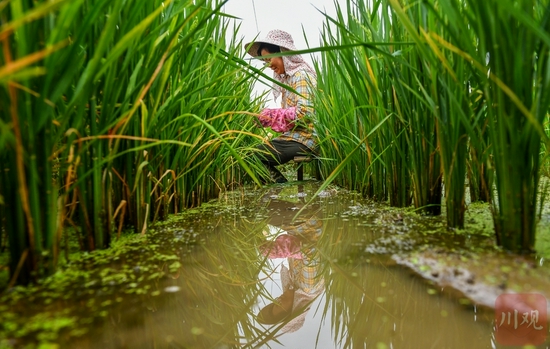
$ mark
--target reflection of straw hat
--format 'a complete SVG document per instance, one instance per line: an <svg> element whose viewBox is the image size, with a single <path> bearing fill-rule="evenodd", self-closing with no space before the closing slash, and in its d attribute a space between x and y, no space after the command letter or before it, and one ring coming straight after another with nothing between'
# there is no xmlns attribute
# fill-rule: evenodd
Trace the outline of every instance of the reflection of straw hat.
<svg viewBox="0 0 550 349"><path fill-rule="evenodd" d="M261 309L261 310L258 314L258 322L269 325L278 323L282 321L291 314L293 310L294 298L294 290L292 289L287 290L279 297L273 302ZM289 300L291 304L286 304ZM285 309L286 306L289 309Z"/></svg>
<svg viewBox="0 0 550 349"><path fill-rule="evenodd" d="M319 294L319 293L313 295L304 293L298 290L295 294L294 300L292 308L292 312L295 316L279 331L282 333L291 333L296 331L302 327L305 321L306 316L310 308L310 305Z"/></svg>
<svg viewBox="0 0 550 349"><path fill-rule="evenodd" d="M281 30L276 29L270 31L264 39L253 42L247 43L245 46L245 48L250 55L254 57L258 57L258 50L261 44L264 43L272 44L280 47L282 51L295 51L296 49L294 42L290 34L286 32Z"/></svg>
<svg viewBox="0 0 550 349"><path fill-rule="evenodd" d="M263 308L261 310L258 314L258 322L264 324L271 325L288 320L288 321L280 330L280 334L295 332L303 326L307 314L310 308L311 303L320 295L323 289L323 282L320 282L314 293L307 293L300 289L295 290L291 287L288 269L283 264L281 272L281 278L284 290L282 297L288 292L292 291L292 307L278 314L273 313L274 307L278 306L276 302L271 303Z"/></svg>

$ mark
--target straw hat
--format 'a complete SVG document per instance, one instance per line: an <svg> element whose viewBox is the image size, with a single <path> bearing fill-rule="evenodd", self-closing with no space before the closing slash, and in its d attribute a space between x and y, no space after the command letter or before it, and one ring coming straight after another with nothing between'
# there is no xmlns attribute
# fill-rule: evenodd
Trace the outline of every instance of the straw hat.
<svg viewBox="0 0 550 349"><path fill-rule="evenodd" d="M270 325L288 321L278 332L281 334L295 332L303 326L308 312L312 303L324 290L324 281L320 280L315 287L315 289L308 292L301 289L293 289L289 268L283 265L281 267L281 277L282 285L284 290L283 294L272 303L264 307L258 314L257 319L259 323ZM288 304L291 299L293 306L289 309ZM279 307L278 311L274 312L275 307Z"/></svg>
<svg viewBox="0 0 550 349"><path fill-rule="evenodd" d="M282 321L292 313L293 309L294 301L294 297L295 291L292 289L288 289L279 297L273 302L261 309L261 310L258 314L257 321L263 324L275 324ZM275 312L275 308L277 308L277 312Z"/></svg>
<svg viewBox="0 0 550 349"><path fill-rule="evenodd" d="M301 290L287 290L285 293L291 292L292 302L292 308L286 308L279 304L279 300L262 308L257 317L258 322L262 324L271 325L288 321L279 331L280 334L295 332L303 326L311 304L321 292L319 291L312 294L305 293ZM274 312L274 307L278 307L278 311Z"/></svg>
<svg viewBox="0 0 550 349"><path fill-rule="evenodd" d="M276 29L268 32L267 36L263 40L259 40L254 42L250 42L245 44L245 48L250 55L254 57L258 57L258 49L262 43L266 43L275 45L280 47L282 51L295 51L296 49L294 42L291 35L287 32L280 30Z"/></svg>

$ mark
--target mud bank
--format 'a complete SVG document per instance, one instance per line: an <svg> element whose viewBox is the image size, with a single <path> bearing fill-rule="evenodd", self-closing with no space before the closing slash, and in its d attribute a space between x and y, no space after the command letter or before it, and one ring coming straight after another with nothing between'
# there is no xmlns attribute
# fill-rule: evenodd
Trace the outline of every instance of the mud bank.
<svg viewBox="0 0 550 349"><path fill-rule="evenodd" d="M406 266L422 277L433 282L442 287L452 287L477 304L494 308L497 297L502 294L509 293L535 293L543 295L546 299L550 299L550 273L549 268L544 266L544 259L540 259L538 265L533 258L508 254L504 252L488 251L481 253L477 253L466 251L452 251L443 247L431 248L426 246L418 250L405 254L395 254L391 257L397 264ZM550 302L547 310L550 312Z"/></svg>

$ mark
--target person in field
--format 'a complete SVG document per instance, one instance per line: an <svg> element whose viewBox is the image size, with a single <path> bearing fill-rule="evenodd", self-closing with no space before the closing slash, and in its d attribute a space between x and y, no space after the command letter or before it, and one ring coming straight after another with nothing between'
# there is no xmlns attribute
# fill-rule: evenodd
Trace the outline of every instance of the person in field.
<svg viewBox="0 0 550 349"><path fill-rule="evenodd" d="M263 127L271 127L273 131L281 133L280 135L260 145L258 155L269 170L273 181L277 183L283 183L287 180L276 166L289 162L296 156L317 152L317 143L314 125L314 113L312 99L312 92L316 85L316 74L313 68L298 54L267 58L262 57L267 55L296 50L293 39L289 33L281 30L271 30L264 39L249 43L244 46L249 54L257 59L262 59L273 72L273 78L283 84L288 86L297 93L292 92L274 83L273 88L273 93L276 101L280 96L280 108L266 108L260 112L259 121Z"/></svg>

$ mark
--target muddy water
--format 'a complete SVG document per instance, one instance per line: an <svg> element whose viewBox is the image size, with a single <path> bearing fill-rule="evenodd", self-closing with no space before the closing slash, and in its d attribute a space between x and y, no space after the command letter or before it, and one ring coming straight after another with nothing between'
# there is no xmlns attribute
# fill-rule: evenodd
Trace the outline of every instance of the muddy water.
<svg viewBox="0 0 550 349"><path fill-rule="evenodd" d="M511 348L498 343L494 336L494 310L474 304L459 292L426 280L394 261L393 254L414 249L421 244L455 245L459 248L472 244L489 243L483 235L448 241L440 241L444 235L428 234L419 239L410 233L420 226L400 214L373 203L362 201L358 196L335 189L328 189L306 206L318 186L310 183L305 185L280 185L252 192L232 192L195 214L151 229L149 242L158 246L158 253L177 256L179 260L169 259L165 263L173 268L169 275L159 278L149 277L137 286L145 291L130 296L125 295L106 308L103 320L91 323L86 334L77 338L69 337L59 347L72 348L322 348ZM426 218L423 227L442 227L440 218ZM549 348L548 340L536 348Z"/></svg>

